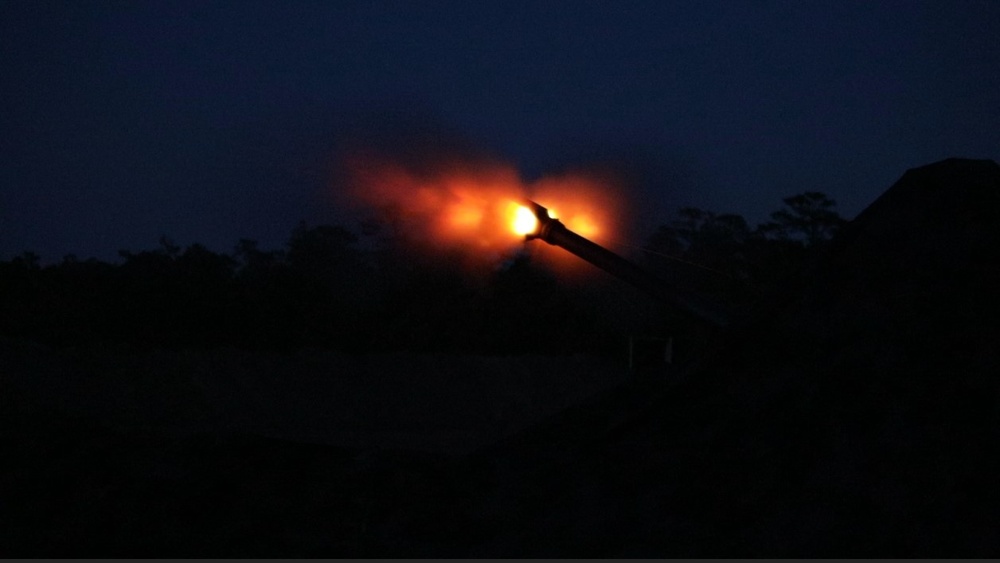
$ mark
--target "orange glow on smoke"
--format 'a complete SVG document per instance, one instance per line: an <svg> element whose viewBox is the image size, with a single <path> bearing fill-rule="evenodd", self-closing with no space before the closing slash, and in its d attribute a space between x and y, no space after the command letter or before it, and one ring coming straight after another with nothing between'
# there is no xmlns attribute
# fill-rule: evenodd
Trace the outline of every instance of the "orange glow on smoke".
<svg viewBox="0 0 1000 563"><path fill-rule="evenodd" d="M409 170L399 164L373 159L356 157L348 161L348 168L351 192L354 198L381 212L383 220L395 222L406 226L410 236L432 246L485 248L499 251L516 245L521 239L506 226L510 203L522 196L523 186L513 169L498 165L472 167L458 165L431 172Z"/></svg>
<svg viewBox="0 0 1000 563"><path fill-rule="evenodd" d="M607 181L579 174L546 177L532 183L524 183L513 167L499 162L455 161L429 169L416 170L393 161L356 154L345 160L351 198L382 213L381 219L403 227L409 241L428 251L457 250L470 262L496 259L522 248L561 269L573 268L572 264L584 262L564 251L541 242L524 246L525 235L532 233L539 227L533 212L520 203L527 197L548 208L551 217L557 218L571 230L598 243L615 230L613 220L620 207L614 199L614 186Z"/></svg>

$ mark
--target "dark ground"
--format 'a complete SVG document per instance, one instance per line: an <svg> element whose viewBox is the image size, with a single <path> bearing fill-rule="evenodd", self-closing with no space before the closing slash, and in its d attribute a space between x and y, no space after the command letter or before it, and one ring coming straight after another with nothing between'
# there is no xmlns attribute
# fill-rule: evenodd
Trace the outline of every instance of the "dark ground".
<svg viewBox="0 0 1000 563"><path fill-rule="evenodd" d="M240 351L136 352L91 349L62 352L23 342L3 341L0 346L4 367L3 425L0 441L5 466L0 491L4 499L2 553L11 556L247 556L373 555L429 550L409 526L441 523L449 514L423 519L476 491L471 453L510 437L576 404L587 403L623 382L625 366L590 357L457 357L407 354L359 358L317 351L294 353L252 353ZM437 537L438 544L452 545L447 537Z"/></svg>

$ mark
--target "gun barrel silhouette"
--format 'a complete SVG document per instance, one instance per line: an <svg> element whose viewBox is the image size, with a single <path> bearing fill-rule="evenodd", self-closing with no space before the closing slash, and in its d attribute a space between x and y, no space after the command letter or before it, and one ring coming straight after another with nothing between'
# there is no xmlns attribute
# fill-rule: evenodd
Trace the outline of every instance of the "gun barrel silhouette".
<svg viewBox="0 0 1000 563"><path fill-rule="evenodd" d="M538 226L535 231L525 235L525 241L540 239L547 243L561 248L640 289L652 297L714 326L723 327L729 325L731 314L721 306L708 300L694 292L668 283L617 254L570 230L560 221L550 216L546 207L527 199L526 204L538 220Z"/></svg>

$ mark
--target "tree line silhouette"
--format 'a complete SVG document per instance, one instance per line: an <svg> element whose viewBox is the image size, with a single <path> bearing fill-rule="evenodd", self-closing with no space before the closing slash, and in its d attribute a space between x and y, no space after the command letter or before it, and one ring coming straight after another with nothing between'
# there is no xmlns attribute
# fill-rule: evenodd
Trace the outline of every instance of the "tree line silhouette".
<svg viewBox="0 0 1000 563"><path fill-rule="evenodd" d="M367 222L359 234L337 225L309 226L300 222L282 250L262 250L255 240L241 239L230 254L216 253L197 243L182 249L164 236L155 250L121 251L119 264L67 256L58 264L43 266L31 251L0 264L0 335L63 348L105 344L140 347L185 348L231 347L263 350L328 349L351 353L404 352L507 354L540 353L614 353L621 338L620 330L604 322L591 292L566 284L522 253L513 256L486 281L473 282L451 261L410 252L404 234ZM771 215L771 221L752 229L743 217L686 207L649 237L640 263L661 276L687 285L725 302L742 304L770 291L843 224L832 199L817 191L784 198L784 207Z"/></svg>

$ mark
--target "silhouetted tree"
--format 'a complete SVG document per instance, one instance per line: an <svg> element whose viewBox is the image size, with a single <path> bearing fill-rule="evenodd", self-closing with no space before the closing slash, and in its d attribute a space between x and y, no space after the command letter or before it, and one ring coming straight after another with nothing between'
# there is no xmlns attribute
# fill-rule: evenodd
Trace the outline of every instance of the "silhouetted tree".
<svg viewBox="0 0 1000 563"><path fill-rule="evenodd" d="M25 251L20 255L14 258L12 261L13 265L29 270L40 270L40 256L33 252L29 251Z"/></svg>
<svg viewBox="0 0 1000 563"><path fill-rule="evenodd" d="M250 239L240 239L234 249L234 257L237 263L238 275L252 277L273 269L282 263L285 257L284 253L280 251L260 251L258 241Z"/></svg>
<svg viewBox="0 0 1000 563"><path fill-rule="evenodd" d="M185 285L187 290L199 294L210 292L221 292L229 289L230 282L235 278L236 261L229 256L212 252L202 245L197 243L191 245L173 261L179 280Z"/></svg>
<svg viewBox="0 0 1000 563"><path fill-rule="evenodd" d="M753 235L744 217L734 214L718 214L688 206L679 211L679 219L659 228L648 240L647 247L651 252L646 258L646 265L667 280L688 288L712 295L724 301L744 301L749 297L745 295L752 276L752 266L748 253Z"/></svg>
<svg viewBox="0 0 1000 563"><path fill-rule="evenodd" d="M360 262L359 255L352 247L358 240L354 234L340 226L328 225L320 225L309 229L303 220L294 230L288 243L287 259L292 268L322 274L330 274L336 269L350 266Z"/></svg>
<svg viewBox="0 0 1000 563"><path fill-rule="evenodd" d="M727 301L742 302L774 287L777 282L799 265L809 249L832 237L845 221L834 211L835 201L818 192L808 192L783 199L785 208L771 214L772 221L751 230L744 217L734 214L720 214L692 207L681 208L676 220L657 229L648 240L647 247L651 252L646 263L666 278Z"/></svg>
<svg viewBox="0 0 1000 563"><path fill-rule="evenodd" d="M845 222L834 209L837 202L820 192L806 192L783 199L785 208L771 214L772 221L758 227L758 231L766 237L772 239L800 241L808 247L830 239Z"/></svg>

